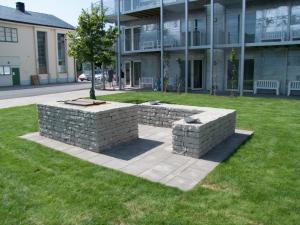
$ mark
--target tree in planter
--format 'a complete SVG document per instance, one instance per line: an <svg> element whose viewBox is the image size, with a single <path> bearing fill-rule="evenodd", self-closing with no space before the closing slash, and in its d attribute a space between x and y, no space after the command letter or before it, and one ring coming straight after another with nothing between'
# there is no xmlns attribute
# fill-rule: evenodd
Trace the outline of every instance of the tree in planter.
<svg viewBox="0 0 300 225"><path fill-rule="evenodd" d="M180 58L177 58L176 61L179 66L179 77L178 75L176 83L177 89L177 93L180 94L182 86L184 86L185 80L184 74L182 70L184 61Z"/></svg>
<svg viewBox="0 0 300 225"><path fill-rule="evenodd" d="M115 42L117 35L117 29L111 26L107 29L105 28L106 22L105 23L106 17L105 12L107 11L103 8L103 4L99 5L92 5L90 10L83 10L78 20L78 25L74 32L69 32L68 35L70 41L69 48L69 55L74 57L81 63L87 62L91 64L92 69L92 86L90 90L90 99L96 99L95 92L95 66L96 64L101 67L103 64L108 65L112 63L114 54L113 50L113 46Z"/></svg>
<svg viewBox="0 0 300 225"><path fill-rule="evenodd" d="M235 49L232 49L232 50L230 54L230 61L232 66L231 75L231 96L234 96L234 83L236 79L237 75L237 66L236 68L237 60L237 55Z"/></svg>

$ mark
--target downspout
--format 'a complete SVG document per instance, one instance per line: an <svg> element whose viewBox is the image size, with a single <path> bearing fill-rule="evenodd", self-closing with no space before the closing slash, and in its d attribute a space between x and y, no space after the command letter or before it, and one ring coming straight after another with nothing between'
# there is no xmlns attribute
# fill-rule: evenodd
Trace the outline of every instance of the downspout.
<svg viewBox="0 0 300 225"><path fill-rule="evenodd" d="M244 73L245 55L245 26L246 8L246 0L243 0L242 5L242 22L241 39L241 63L239 84L240 88L240 96L243 96L244 82Z"/></svg>
<svg viewBox="0 0 300 225"><path fill-rule="evenodd" d="M163 18L164 20L163 11L163 0L160 0L160 49L161 47L160 56L160 65L161 77L160 75L161 83L161 90L163 93L164 86L163 81L164 83L164 27Z"/></svg>
<svg viewBox="0 0 300 225"><path fill-rule="evenodd" d="M122 82L121 79L121 38L120 21L120 0L117 0L117 18L118 34L118 45L117 60L118 64L117 62L117 75L119 78L119 89L120 91L122 87L121 82Z"/></svg>
<svg viewBox="0 0 300 225"><path fill-rule="evenodd" d="M188 0L185 0L185 93L189 92L188 91L188 64L189 55L188 44L189 40L188 39L189 23L188 18L189 20L188 9Z"/></svg>
<svg viewBox="0 0 300 225"><path fill-rule="evenodd" d="M210 6L211 4L211 10L210 33L210 87L210 94L212 95L214 91L213 90L214 87L212 86L214 85L213 82L214 64L214 0L211 0Z"/></svg>

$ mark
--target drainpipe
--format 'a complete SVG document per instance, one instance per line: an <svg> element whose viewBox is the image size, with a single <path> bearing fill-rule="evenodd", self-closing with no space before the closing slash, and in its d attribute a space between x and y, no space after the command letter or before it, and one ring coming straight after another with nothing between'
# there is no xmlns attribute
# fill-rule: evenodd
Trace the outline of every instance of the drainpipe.
<svg viewBox="0 0 300 225"><path fill-rule="evenodd" d="M241 38L241 63L239 84L240 88L240 96L243 96L243 92L244 86L243 88L244 82L244 73L245 55L245 26L246 8L246 0L243 0L242 3L242 21Z"/></svg>
<svg viewBox="0 0 300 225"><path fill-rule="evenodd" d="M210 1L211 9L211 18L210 25L210 87L210 93L212 96L213 92L213 82L214 64L214 0L212 0Z"/></svg>
<svg viewBox="0 0 300 225"><path fill-rule="evenodd" d="M161 90L163 93L164 86L163 81L164 83L164 23L163 18L164 20L163 11L163 0L160 0L160 49L161 47L160 56L160 69L161 73L160 77L161 81Z"/></svg>
<svg viewBox="0 0 300 225"><path fill-rule="evenodd" d="M188 64L189 66L188 61L189 57L188 56L189 53L188 48L188 35L189 27L189 23L188 18L189 20L188 9L188 0L185 0L185 91L187 94L188 90Z"/></svg>
<svg viewBox="0 0 300 225"><path fill-rule="evenodd" d="M118 44L117 50L118 48L117 57L117 75L119 78L119 89L120 91L122 87L121 82L121 38L120 21L120 0L117 0L117 20L118 34L118 38L117 43L118 41L117 46Z"/></svg>

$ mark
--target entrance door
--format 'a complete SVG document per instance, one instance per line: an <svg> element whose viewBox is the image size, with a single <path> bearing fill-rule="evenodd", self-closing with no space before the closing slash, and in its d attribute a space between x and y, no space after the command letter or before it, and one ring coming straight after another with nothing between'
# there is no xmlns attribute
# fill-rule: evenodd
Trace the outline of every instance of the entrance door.
<svg viewBox="0 0 300 225"><path fill-rule="evenodd" d="M131 62L125 62L125 81L126 85L131 85Z"/></svg>
<svg viewBox="0 0 300 225"><path fill-rule="evenodd" d="M203 61L201 60L189 60L188 63L188 88L194 90L198 90L203 88ZM183 59L183 62L181 68L183 79L184 80L185 65L185 61ZM183 86L184 88L184 85Z"/></svg>
<svg viewBox="0 0 300 225"><path fill-rule="evenodd" d="M245 67L244 74L244 90L248 90L252 91L253 89L254 70L254 66L255 62L254 59L246 59L244 69Z"/></svg>
<svg viewBox="0 0 300 225"><path fill-rule="evenodd" d="M133 85L139 85L139 81L141 77L141 62L139 62L135 61L134 63L133 61L133 81L134 81Z"/></svg>
<svg viewBox="0 0 300 225"><path fill-rule="evenodd" d="M20 72L19 68L12 68L12 75L13 85L20 85Z"/></svg>
<svg viewBox="0 0 300 225"><path fill-rule="evenodd" d="M193 60L192 67L193 65L192 72L192 88L193 90L202 89L203 87L203 61L201 60Z"/></svg>

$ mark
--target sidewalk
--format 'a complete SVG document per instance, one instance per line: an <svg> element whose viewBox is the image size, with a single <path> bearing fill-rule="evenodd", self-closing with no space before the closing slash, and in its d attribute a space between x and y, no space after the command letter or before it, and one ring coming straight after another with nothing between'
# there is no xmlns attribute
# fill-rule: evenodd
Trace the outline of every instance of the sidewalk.
<svg viewBox="0 0 300 225"><path fill-rule="evenodd" d="M0 109L18 106L30 105L31 104L36 104L50 101L67 100L79 98L89 97L89 91L87 88L86 90L82 90L76 91L66 92L51 94L35 96L27 97L21 97L17 98L7 99L0 100ZM107 95L121 93L125 91L102 91L96 90L96 96Z"/></svg>

